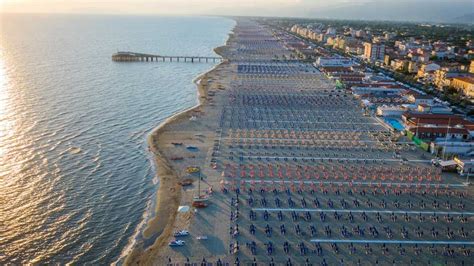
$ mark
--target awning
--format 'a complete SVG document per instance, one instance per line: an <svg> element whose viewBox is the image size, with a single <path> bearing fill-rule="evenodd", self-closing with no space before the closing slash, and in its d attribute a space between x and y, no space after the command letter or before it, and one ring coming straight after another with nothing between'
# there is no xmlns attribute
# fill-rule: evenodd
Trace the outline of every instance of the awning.
<svg viewBox="0 0 474 266"><path fill-rule="evenodd" d="M182 213L184 212L188 212L190 208L189 206L179 206L178 208L178 212Z"/></svg>
<svg viewBox="0 0 474 266"><path fill-rule="evenodd" d="M439 164L440 166L445 167L450 166L457 165L456 161L452 160L448 160L450 161L440 161Z"/></svg>

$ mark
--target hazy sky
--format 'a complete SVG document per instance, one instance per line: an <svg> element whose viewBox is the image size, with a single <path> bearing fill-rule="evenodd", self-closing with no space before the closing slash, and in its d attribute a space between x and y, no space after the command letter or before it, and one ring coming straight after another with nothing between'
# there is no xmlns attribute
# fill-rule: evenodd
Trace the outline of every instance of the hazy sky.
<svg viewBox="0 0 474 266"><path fill-rule="evenodd" d="M95 0L0 0L0 11L5 12L38 13L102 13L125 14L193 14L228 15L255 15L278 16L323 17L332 17L353 18L411 20L420 18L420 20L427 19L441 20L445 17L462 16L474 12L474 0Z"/></svg>

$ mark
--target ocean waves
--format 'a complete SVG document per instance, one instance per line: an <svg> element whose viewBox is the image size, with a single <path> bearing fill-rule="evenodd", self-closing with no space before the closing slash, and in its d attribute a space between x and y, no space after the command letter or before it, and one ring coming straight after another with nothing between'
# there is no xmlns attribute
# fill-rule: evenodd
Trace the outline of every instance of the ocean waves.
<svg viewBox="0 0 474 266"><path fill-rule="evenodd" d="M146 136L148 132L172 114L195 105L197 101L193 78L210 68L211 64L159 63L118 64L110 61L110 55L118 49L167 54L184 54L213 55L212 49L222 44L233 22L227 19L205 18L74 16L42 16L2 15L2 41L0 45L0 123L0 247L0 264L50 263L105 264L113 262L130 246L147 216L155 190L154 169L146 149Z"/></svg>

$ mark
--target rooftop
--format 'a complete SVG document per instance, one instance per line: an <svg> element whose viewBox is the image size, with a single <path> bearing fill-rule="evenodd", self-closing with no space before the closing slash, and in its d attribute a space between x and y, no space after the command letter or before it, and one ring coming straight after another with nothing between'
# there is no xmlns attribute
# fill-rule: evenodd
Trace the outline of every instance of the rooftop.
<svg viewBox="0 0 474 266"><path fill-rule="evenodd" d="M472 84L474 84L474 77L470 76L465 76L467 77L456 77L452 80L458 80Z"/></svg>

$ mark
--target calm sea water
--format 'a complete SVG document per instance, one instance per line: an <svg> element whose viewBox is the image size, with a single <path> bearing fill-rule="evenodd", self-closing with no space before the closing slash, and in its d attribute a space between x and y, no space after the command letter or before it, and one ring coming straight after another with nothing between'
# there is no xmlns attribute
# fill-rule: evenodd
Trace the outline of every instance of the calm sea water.
<svg viewBox="0 0 474 266"><path fill-rule="evenodd" d="M48 263L78 263L103 264L115 261L127 245L141 221L157 186L153 166L146 148L146 135L163 120L178 111L196 105L197 91L191 79L211 68L213 64L167 63L113 63L110 55L118 50L177 55L214 55L212 49L224 43L234 22L228 19L205 17L149 17L34 15L1 15L0 20L0 264L33 262Z"/></svg>

